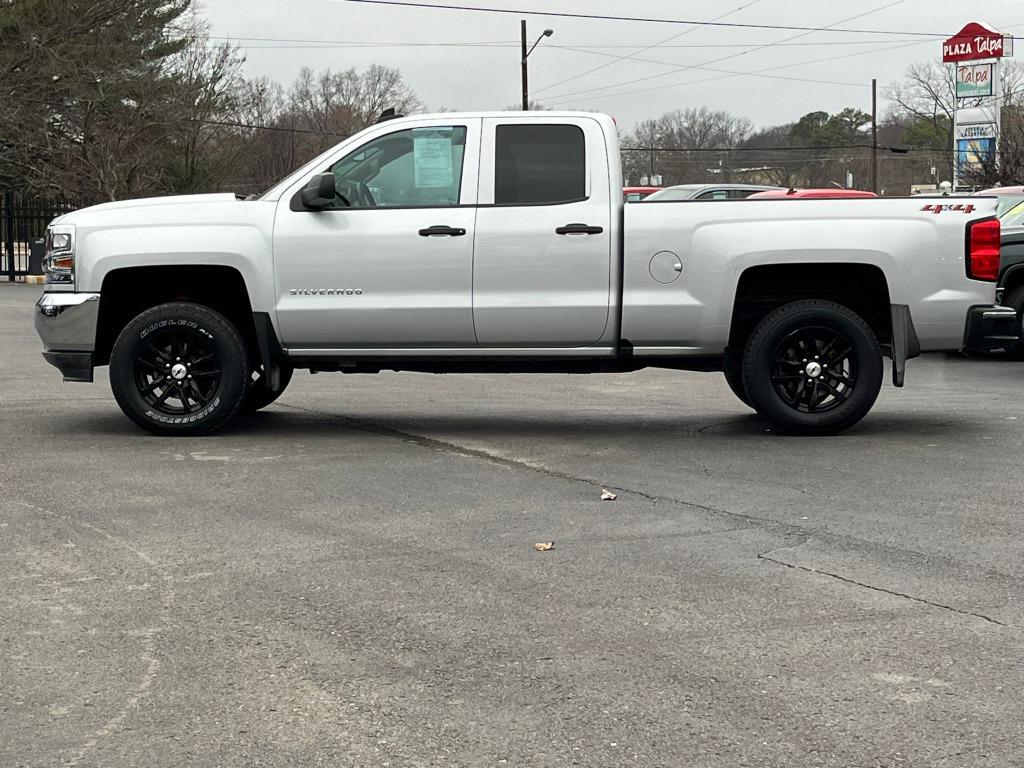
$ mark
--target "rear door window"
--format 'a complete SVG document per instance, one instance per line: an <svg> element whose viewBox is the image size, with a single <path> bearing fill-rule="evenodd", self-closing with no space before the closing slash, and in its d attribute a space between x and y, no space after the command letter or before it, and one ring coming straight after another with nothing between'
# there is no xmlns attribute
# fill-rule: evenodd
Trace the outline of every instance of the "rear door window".
<svg viewBox="0 0 1024 768"><path fill-rule="evenodd" d="M583 129L574 125L533 125L496 125L495 148L495 180L494 201L496 205L536 205L566 203L586 199L586 149Z"/></svg>

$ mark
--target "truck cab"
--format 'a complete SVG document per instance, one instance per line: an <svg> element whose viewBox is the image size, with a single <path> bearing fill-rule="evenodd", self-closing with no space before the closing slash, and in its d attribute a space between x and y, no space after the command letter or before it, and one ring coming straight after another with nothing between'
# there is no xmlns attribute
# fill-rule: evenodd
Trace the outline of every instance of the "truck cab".
<svg viewBox="0 0 1024 768"><path fill-rule="evenodd" d="M279 334L289 350L306 357L356 355L367 349L451 350L453 354L491 349L569 349L610 343L613 335L607 335L612 286L609 278L619 238L621 200L618 164L609 162L609 152L617 152L614 126L608 118L528 113L513 117L448 115L383 122L361 135L356 147L344 145L313 163L314 181L323 176L335 195L319 198L303 193L309 183L308 173L297 174L264 195L264 201L287 201L277 206L274 224L275 305Z"/></svg>

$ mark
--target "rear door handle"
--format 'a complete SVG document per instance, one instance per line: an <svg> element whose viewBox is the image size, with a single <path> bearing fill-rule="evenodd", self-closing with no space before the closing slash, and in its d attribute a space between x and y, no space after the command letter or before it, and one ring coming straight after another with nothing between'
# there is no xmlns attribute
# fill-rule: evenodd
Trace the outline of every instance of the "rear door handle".
<svg viewBox="0 0 1024 768"><path fill-rule="evenodd" d="M451 236L453 237L466 235L466 230L462 228L455 228L444 225L434 225L427 228L420 229L418 232L419 235L424 237L437 236Z"/></svg>
<svg viewBox="0 0 1024 768"><path fill-rule="evenodd" d="M599 234L603 232L603 228L599 226L593 226L580 223L574 223L558 227L555 230L556 234L562 235L577 234Z"/></svg>

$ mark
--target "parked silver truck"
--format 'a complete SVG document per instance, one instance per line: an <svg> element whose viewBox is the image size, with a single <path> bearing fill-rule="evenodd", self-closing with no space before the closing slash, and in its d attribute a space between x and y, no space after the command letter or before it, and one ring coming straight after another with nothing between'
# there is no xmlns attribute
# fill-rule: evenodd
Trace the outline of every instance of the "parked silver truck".
<svg viewBox="0 0 1024 768"><path fill-rule="evenodd" d="M1015 318L1012 311L992 306L1000 252L995 199L930 199L670 201L624 206L616 129L611 119L594 113L501 113L422 115L382 121L335 146L252 200L221 193L105 203L58 217L47 230L46 285L34 317L48 359L68 381L92 381L95 366L108 365L113 394L128 418L157 435L194 435L220 429L240 413L267 406L286 388L294 369L370 374L385 369L431 372L620 372L652 367L723 372L734 394L777 427L792 433L831 434L857 423L872 407L883 380L883 354L891 358L894 384L902 387L906 361L921 352L959 349Z"/></svg>

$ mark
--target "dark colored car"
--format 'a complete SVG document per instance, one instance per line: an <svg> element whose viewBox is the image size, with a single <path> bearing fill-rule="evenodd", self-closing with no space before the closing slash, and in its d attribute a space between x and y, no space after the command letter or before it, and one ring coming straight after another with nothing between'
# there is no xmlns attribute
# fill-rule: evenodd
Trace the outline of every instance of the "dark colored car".
<svg viewBox="0 0 1024 768"><path fill-rule="evenodd" d="M1019 199L1013 198L1015 202L1000 213L1001 233L1000 266L996 297L997 303L1013 308L1017 313L1017 339L1007 347L1007 351L1019 359L1024 359L1024 195Z"/></svg>

